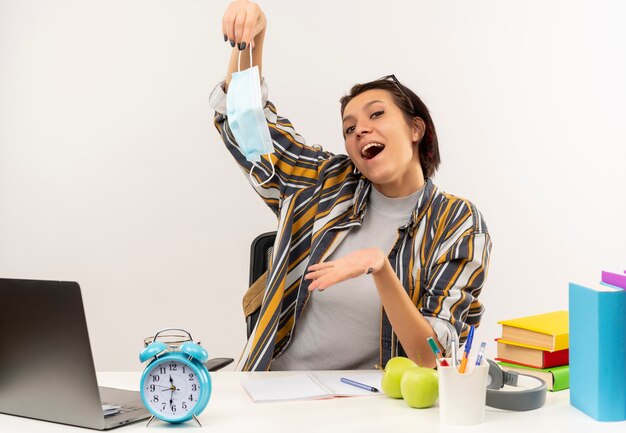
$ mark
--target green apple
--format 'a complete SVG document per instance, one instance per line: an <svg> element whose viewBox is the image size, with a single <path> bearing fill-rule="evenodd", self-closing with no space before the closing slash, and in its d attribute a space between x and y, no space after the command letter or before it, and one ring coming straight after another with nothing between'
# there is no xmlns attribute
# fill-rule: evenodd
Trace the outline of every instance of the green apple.
<svg viewBox="0 0 626 433"><path fill-rule="evenodd" d="M390 359L387 363L384 370L384 374L381 381L382 390L390 397L395 398L402 398L402 395L400 387L400 383L403 375L406 370L413 367L417 367L417 364L408 358L399 356Z"/></svg>
<svg viewBox="0 0 626 433"><path fill-rule="evenodd" d="M409 406L416 408L427 408L432 406L438 399L438 374L434 369L418 367L414 367L406 370L402 376L400 386L402 396Z"/></svg>

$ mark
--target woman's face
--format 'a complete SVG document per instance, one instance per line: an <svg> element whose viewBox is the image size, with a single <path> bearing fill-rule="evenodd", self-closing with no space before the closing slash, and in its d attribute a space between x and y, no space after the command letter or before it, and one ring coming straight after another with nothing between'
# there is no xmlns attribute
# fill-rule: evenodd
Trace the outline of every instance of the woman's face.
<svg viewBox="0 0 626 433"><path fill-rule="evenodd" d="M403 197L411 194L423 186L424 179L417 150L417 144L423 135L425 124L419 117L414 126L408 124L403 113L395 103L390 92L380 89L372 89L357 95L346 105L343 115L343 129L347 153L360 172L371 181L380 192L389 197Z"/></svg>

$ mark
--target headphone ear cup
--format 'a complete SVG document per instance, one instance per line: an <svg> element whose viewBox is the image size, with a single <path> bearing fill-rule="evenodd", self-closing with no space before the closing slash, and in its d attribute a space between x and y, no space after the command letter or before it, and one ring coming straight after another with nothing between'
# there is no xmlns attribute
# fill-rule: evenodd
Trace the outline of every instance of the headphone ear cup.
<svg viewBox="0 0 626 433"><path fill-rule="evenodd" d="M504 386L504 374L500 367L492 360L486 358L486 360L489 365L488 380L487 385L487 389L498 390Z"/></svg>

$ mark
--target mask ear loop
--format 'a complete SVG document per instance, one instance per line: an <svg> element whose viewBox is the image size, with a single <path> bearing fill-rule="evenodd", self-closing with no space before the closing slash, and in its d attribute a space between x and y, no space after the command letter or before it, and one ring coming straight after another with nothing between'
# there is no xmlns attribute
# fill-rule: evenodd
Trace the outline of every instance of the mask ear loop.
<svg viewBox="0 0 626 433"><path fill-rule="evenodd" d="M275 169L274 165L271 161L271 158L270 160L270 164L272 168L272 175L270 176L264 181L260 183L257 183L254 178L253 179L252 173L257 163L255 162L252 163L252 167L249 173L249 177L251 182L254 186L261 186L267 183L274 177L275 173ZM268 153L268 157L269 159L269 155Z"/></svg>
<svg viewBox="0 0 626 433"><path fill-rule="evenodd" d="M266 180L261 183L257 183L253 177L253 171L256 166L256 162L252 162L252 167L249 173L250 182L256 187L261 186L265 184L271 180L275 175L275 169L274 165L271 161L271 153L267 153L270 164L272 168L272 175L267 178ZM251 41L249 45L250 63L251 68L253 64L252 58L252 54ZM241 57L241 51L238 57L238 71L241 71L240 65Z"/></svg>

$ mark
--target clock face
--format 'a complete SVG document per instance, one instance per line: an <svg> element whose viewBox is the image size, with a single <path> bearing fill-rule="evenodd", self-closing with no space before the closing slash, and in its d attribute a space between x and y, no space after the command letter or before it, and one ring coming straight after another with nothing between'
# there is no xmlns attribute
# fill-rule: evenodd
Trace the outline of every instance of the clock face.
<svg viewBox="0 0 626 433"><path fill-rule="evenodd" d="M175 359L166 359L154 364L146 374L142 384L144 399L153 413L157 416L172 420L190 417L194 407L198 404L201 392L200 382L195 370L185 363Z"/></svg>

